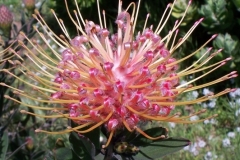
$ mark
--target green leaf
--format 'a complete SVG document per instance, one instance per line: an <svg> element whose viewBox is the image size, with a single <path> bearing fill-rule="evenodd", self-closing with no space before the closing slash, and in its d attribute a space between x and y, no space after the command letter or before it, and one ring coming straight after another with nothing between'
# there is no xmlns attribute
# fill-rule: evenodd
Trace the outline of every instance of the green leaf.
<svg viewBox="0 0 240 160"><path fill-rule="evenodd" d="M148 135L152 137L157 137L162 135L163 136L167 137L167 133L168 133L167 129L163 127L155 127L157 128L153 128L145 130L144 132ZM153 142L154 142L154 141L147 138L141 134L139 134L135 139L131 140L130 139L130 143L131 143L137 146L142 146L147 145Z"/></svg>
<svg viewBox="0 0 240 160"><path fill-rule="evenodd" d="M189 0L177 0L173 8L172 15L174 17L178 19L182 18L183 14L184 15L187 5L188 7ZM192 3L189 7L187 13L184 18L181 24L181 26L184 26L188 24L192 19L196 17L197 9L196 3Z"/></svg>
<svg viewBox="0 0 240 160"><path fill-rule="evenodd" d="M186 139L182 138L169 138L167 139L156 141L147 146L143 147L140 146L139 149L140 149L139 153L134 156L134 159L139 160L156 159L160 158L166 155L171 154L182 149L184 147L189 145L190 143L190 141Z"/></svg>
<svg viewBox="0 0 240 160"><path fill-rule="evenodd" d="M223 48L225 49L221 52L225 53L226 56L223 58L225 58L229 56L233 55L237 53L239 49L239 41L237 37L235 36L231 36L230 34L226 33L225 35L221 34L219 34L215 40L213 42L214 47L219 48Z"/></svg>
<svg viewBox="0 0 240 160"><path fill-rule="evenodd" d="M45 154L45 151L36 151L38 152L34 152L32 156L32 159L37 159L41 157ZM66 158L66 160L67 160L67 159Z"/></svg>
<svg viewBox="0 0 240 160"><path fill-rule="evenodd" d="M101 150L99 149L101 149L100 138L100 127L99 127L95 129L90 132L88 132L82 135L84 136L90 139L90 140L94 145L96 148L97 149Z"/></svg>
<svg viewBox="0 0 240 160"><path fill-rule="evenodd" d="M6 155L8 147L9 142L8 144L9 139L8 138L8 134L6 130L3 134L2 138L1 136L0 145L0 149L1 147L0 154L0 159L2 160L6 159Z"/></svg>
<svg viewBox="0 0 240 160"><path fill-rule="evenodd" d="M216 34L216 32L224 31L225 29L230 27L233 23L232 23L234 20L234 15L232 10L230 9L228 9L228 4L226 0L207 0L206 2L207 4L202 5L199 10L200 16L201 14L204 18L204 20L201 24L209 30L213 30Z"/></svg>
<svg viewBox="0 0 240 160"><path fill-rule="evenodd" d="M97 150L100 150L101 149L100 138L101 134L100 127L97 127L97 128L91 131L92 132L86 132L88 133L80 134L87 138L93 143ZM73 128L78 126L78 124L72 121L71 123L71 127L73 127ZM88 129L87 127L84 129Z"/></svg>
<svg viewBox="0 0 240 160"><path fill-rule="evenodd" d="M240 0L232 0L236 7L239 12L240 12Z"/></svg>
<svg viewBox="0 0 240 160"><path fill-rule="evenodd" d="M104 155L100 153L94 157L96 158L94 159L99 160L104 160Z"/></svg>
<svg viewBox="0 0 240 160"><path fill-rule="evenodd" d="M95 155L95 160L122 160L121 156L119 155L114 155L114 153L110 159L110 157L106 157L106 156L100 153L100 155L99 153L96 157Z"/></svg>
<svg viewBox="0 0 240 160"><path fill-rule="evenodd" d="M93 157L94 157L96 153L94 144L86 137L82 135L78 134L74 132L72 132L69 137L69 140L72 146L72 150L74 154L73 155L73 159L89 160L94 159Z"/></svg>
<svg viewBox="0 0 240 160"><path fill-rule="evenodd" d="M55 155L55 159L60 160L72 160L72 154L71 149L64 147L63 148L59 148L55 150L54 151Z"/></svg>

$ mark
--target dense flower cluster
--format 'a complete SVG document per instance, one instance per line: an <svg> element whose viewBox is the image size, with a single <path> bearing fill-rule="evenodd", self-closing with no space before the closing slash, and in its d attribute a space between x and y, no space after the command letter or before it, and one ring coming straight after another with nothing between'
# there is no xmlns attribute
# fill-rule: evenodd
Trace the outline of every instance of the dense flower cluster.
<svg viewBox="0 0 240 160"><path fill-rule="evenodd" d="M13 20L13 16L11 12L8 7L4 5L0 5L0 29L4 30L2 31L4 32L8 32L10 31Z"/></svg>
<svg viewBox="0 0 240 160"><path fill-rule="evenodd" d="M176 22L170 33L163 37L159 36L170 15L175 2L167 7L157 27L150 26L148 27L144 26L142 31L136 32L135 27L137 23L138 11L139 7L132 2L126 10L122 10L121 2L119 2L118 13L116 21L117 33L112 33L107 29L104 11L102 17L99 10L99 25L91 21L84 21L81 15L79 8L74 12L75 18L71 16L69 9L67 8L70 17L78 30L81 34L71 39L61 19L56 18L59 25L65 35L60 37L54 34L37 11L34 16L42 28L43 28L44 35L36 26L35 29L41 38L49 48L48 52L38 44L28 39L26 35L22 34L29 42L30 46L25 46L23 42L19 41L19 45L26 49L25 55L36 65L30 69L24 62L15 61L15 64L22 66L21 72L38 83L33 84L13 74L7 70L3 70L33 88L40 93L35 97L27 92L13 88L15 93L19 95L33 100L37 102L59 104L56 108L27 104L11 97L7 96L6 97L28 107L38 109L54 111L57 115L45 116L39 115L24 111L21 112L38 116L49 118L54 118L61 117L73 120L73 121L80 125L74 128L70 127L61 132L50 132L39 129L36 132L43 132L55 134L75 131L79 133L86 133L100 126L106 127L109 133L107 145L116 132L125 128L130 132L136 131L150 139L158 139L163 137L151 137L142 131L138 124L147 121L156 121L180 123L193 123L203 121L210 118L193 121L188 120L191 117L202 113L206 110L201 110L189 116L180 116L180 113L170 114L175 107L203 102L230 92L235 89L228 89L216 94L211 94L188 101L179 101L176 99L180 94L206 87L237 76L236 72L232 72L211 82L196 86L191 85L196 81L211 73L231 59L231 57L210 65L209 61L222 50L219 50L211 54L212 47L204 53L200 59L184 70L178 71L178 65L193 56L209 42L218 35L215 35L200 48L196 51L180 59L173 58L173 54L184 42L198 25L202 22L203 18L197 21L184 36L177 41L178 29L191 2L189 0L189 4L182 18ZM200 72L205 71L203 74L183 84L179 85L179 78ZM63 50L60 55L48 42L48 37ZM128 14L129 7L133 7L133 13ZM149 16L147 14L146 23Z"/></svg>

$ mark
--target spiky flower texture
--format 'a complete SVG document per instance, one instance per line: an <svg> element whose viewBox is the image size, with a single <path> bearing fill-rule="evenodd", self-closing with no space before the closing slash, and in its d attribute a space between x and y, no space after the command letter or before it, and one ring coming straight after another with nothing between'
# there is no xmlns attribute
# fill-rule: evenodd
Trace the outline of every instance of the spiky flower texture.
<svg viewBox="0 0 240 160"><path fill-rule="evenodd" d="M30 40L23 33L22 35L28 40L31 47L25 46L23 42L19 40L19 45L26 49L25 55L35 64L35 68L30 68L22 62L16 60L14 64L22 66L21 72L38 83L33 84L15 75L7 70L3 70L36 90L38 93L35 98L31 92L21 90L11 87L17 95L42 103L46 103L57 104L58 107L35 106L31 104L27 104L11 97L7 96L5 97L32 108L53 111L54 115L48 115L44 116L21 110L21 112L47 118L66 118L71 120L79 125L74 128L69 127L65 130L56 132L51 132L39 129L35 132L43 132L53 134L69 133L73 131L83 134L91 131L98 127L105 127L108 132L108 142L102 147L107 147L116 133L125 129L131 132L135 131L150 139L155 140L163 137L152 137L146 134L138 125L143 122L152 121L183 123L194 123L203 121L204 119L196 121L189 121L189 117L205 112L205 110L201 110L189 116L182 116L178 113L171 113L175 107L199 103L225 94L235 89L227 89L219 93L201 97L194 100L184 101L179 101L175 99L183 93L203 88L226 80L237 76L236 72L234 71L213 81L201 85L193 86L193 83L209 74L225 64L231 57L210 65L209 61L222 50L219 50L211 54L212 47L204 53L200 59L184 70L178 71L178 65L193 56L218 35L213 35L204 45L194 52L181 59L174 59L174 53L184 42L203 19L198 20L182 38L176 40L178 29L190 5L190 1L182 18L178 20L166 36L160 38L160 34L170 15L175 2L168 5L157 27L147 25L148 14L142 31L136 32L137 19L140 1L137 5L132 2L126 10L122 10L122 3L120 0L118 8L118 14L115 22L117 27L117 33L111 33L107 28L105 14L104 10L101 15L98 2L99 19L100 25L88 20L83 20L78 5L73 17L67 7L68 14L80 34L73 38L70 37L66 29L62 20L56 17L58 23L65 35L58 36L54 34L37 11L34 16L44 30L43 34L36 26L35 29L41 38L49 48L48 52L38 44ZM181 85L179 83L179 79L186 76L203 72L203 74ZM60 55L49 43L48 45L48 37L63 50ZM131 15L127 12L131 6L133 11ZM205 119L214 118L214 115ZM52 9L54 16L56 15ZM67 6L67 0L65 0Z"/></svg>
<svg viewBox="0 0 240 160"><path fill-rule="evenodd" d="M8 8L8 7L4 5L0 5L0 29L2 29L5 34L8 35L11 29L11 27L13 20L13 16L11 12Z"/></svg>

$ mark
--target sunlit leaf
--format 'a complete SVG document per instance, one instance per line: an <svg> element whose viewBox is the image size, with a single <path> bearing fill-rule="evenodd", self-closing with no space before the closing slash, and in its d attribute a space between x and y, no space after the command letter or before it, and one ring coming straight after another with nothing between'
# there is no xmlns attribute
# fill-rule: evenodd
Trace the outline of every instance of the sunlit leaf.
<svg viewBox="0 0 240 160"><path fill-rule="evenodd" d="M169 154L171 154L182 149L190 144L190 141L186 139L182 138L169 138L167 139L156 141L147 146L143 147L139 146L140 152L134 156L134 159L137 160L142 160L153 159L157 159Z"/></svg>
<svg viewBox="0 0 240 160"><path fill-rule="evenodd" d="M162 135L163 136L167 137L167 129L163 127L155 127L157 128L152 128L144 131L146 134L152 137L157 137ZM147 138L141 134L139 135L134 139L130 142L133 144L137 146L141 146L148 145L148 144L153 142L154 141Z"/></svg>

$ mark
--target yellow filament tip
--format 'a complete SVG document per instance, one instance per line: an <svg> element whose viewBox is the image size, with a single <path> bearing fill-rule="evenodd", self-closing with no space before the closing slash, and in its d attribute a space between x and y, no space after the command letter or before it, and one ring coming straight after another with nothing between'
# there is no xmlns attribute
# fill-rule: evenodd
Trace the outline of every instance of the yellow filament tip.
<svg viewBox="0 0 240 160"><path fill-rule="evenodd" d="M111 131L106 144L101 146L103 147L101 148L106 148L110 143L112 139L114 132L114 130Z"/></svg>

